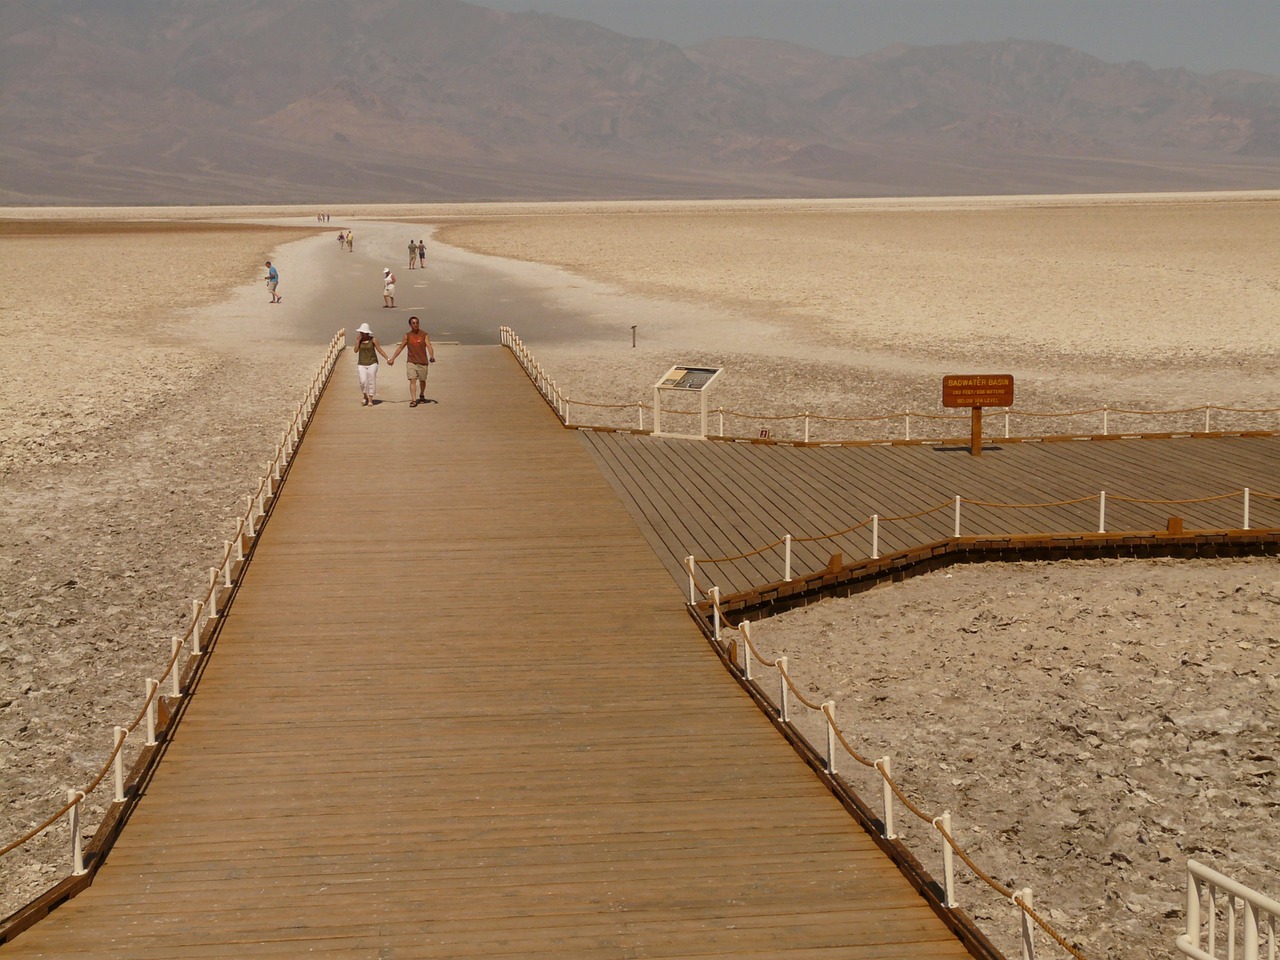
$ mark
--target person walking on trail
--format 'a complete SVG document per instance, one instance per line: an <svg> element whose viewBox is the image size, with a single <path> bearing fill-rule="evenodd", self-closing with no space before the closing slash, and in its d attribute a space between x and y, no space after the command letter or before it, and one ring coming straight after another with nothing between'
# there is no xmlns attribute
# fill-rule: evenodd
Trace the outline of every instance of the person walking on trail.
<svg viewBox="0 0 1280 960"><path fill-rule="evenodd" d="M346 244L347 252L353 252L353 238L354 234L352 230L348 229L346 236Z"/></svg>
<svg viewBox="0 0 1280 960"><path fill-rule="evenodd" d="M411 316L408 322L410 328L388 360L388 365L392 366L402 350L407 349L406 365L410 396L410 408L425 402L425 388L428 372L428 365L435 362L434 351L428 334L420 329L419 317Z"/></svg>
<svg viewBox="0 0 1280 960"><path fill-rule="evenodd" d="M363 398L362 405L371 405L375 403L378 362L377 355L381 354L387 360L387 355L374 337L368 323L363 323L358 329L359 338L353 349L357 356L357 367L358 379Z"/></svg>
<svg viewBox="0 0 1280 960"><path fill-rule="evenodd" d="M418 257L417 256L417 245L415 241L410 240L408 245L409 255L409 261L408 265L409 269L415 269Z"/></svg>
<svg viewBox="0 0 1280 960"><path fill-rule="evenodd" d="M423 269L425 269L425 243L420 239L417 244L417 251L419 262L419 266Z"/></svg>
<svg viewBox="0 0 1280 960"><path fill-rule="evenodd" d="M394 300L396 279L390 268L384 268L384 287L383 289L384 307L394 308L395 304Z"/></svg>
<svg viewBox="0 0 1280 960"><path fill-rule="evenodd" d="M278 295L277 290L279 279L278 271L269 260L264 263L268 272L265 278L267 287L271 297L271 303L280 303L282 298Z"/></svg>

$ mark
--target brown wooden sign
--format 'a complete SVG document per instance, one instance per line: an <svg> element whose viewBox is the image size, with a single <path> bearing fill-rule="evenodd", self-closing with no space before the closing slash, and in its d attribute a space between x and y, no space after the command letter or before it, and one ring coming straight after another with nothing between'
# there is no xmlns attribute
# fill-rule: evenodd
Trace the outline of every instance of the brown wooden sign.
<svg viewBox="0 0 1280 960"><path fill-rule="evenodd" d="M1014 380L1013 375L979 374L977 375L949 375L943 377L943 406L950 408L967 407L971 408L1012 406L1014 401Z"/></svg>

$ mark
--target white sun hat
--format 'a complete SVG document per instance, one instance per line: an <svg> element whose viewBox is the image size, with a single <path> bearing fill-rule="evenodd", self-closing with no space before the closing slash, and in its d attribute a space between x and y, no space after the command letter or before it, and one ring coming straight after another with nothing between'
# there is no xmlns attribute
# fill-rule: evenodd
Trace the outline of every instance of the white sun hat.
<svg viewBox="0 0 1280 960"><path fill-rule="evenodd" d="M372 335L372 332L370 328L368 322L361 324L357 331L359 333L367 334Z"/></svg>

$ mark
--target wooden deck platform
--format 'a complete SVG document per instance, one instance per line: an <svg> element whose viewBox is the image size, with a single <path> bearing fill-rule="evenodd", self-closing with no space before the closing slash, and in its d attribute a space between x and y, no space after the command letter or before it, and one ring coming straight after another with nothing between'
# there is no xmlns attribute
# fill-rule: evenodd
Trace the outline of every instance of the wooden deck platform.
<svg viewBox="0 0 1280 960"><path fill-rule="evenodd" d="M288 477L194 695L151 784L92 887L4 947L6 960L25 958L461 958L960 958L966 951L731 679L680 606L678 591L575 433L563 430L501 347L441 348L428 391L438 402L410 410L400 367L382 371L382 405L361 407L349 358L338 369ZM737 525L709 544L715 549L739 543Z"/></svg>
<svg viewBox="0 0 1280 960"><path fill-rule="evenodd" d="M1183 517L1187 528L1237 529L1243 522L1242 497L1175 506L1122 501L1196 499L1245 489L1280 495L1280 436L1067 441L1050 443L988 443L982 456L971 456L966 447L921 445L808 447L653 438L625 433L583 432L583 439L676 583L687 593L685 557L722 558L752 552L785 536L812 538L846 529L872 516L905 517L961 498L988 503L1038 503L1093 498L1070 506L1017 511L962 504L962 536L1098 530L1098 491L1107 491L1107 530L1165 530L1169 516ZM731 593L783 579L783 547L743 559L699 566L700 579ZM840 552L846 562L871 556L871 528L865 527L843 537L793 543L792 571L795 576L824 569L833 553ZM954 535L954 511L950 507L912 520L880 525L879 550L881 556ZM1255 496L1251 500L1251 527L1280 527L1280 501Z"/></svg>

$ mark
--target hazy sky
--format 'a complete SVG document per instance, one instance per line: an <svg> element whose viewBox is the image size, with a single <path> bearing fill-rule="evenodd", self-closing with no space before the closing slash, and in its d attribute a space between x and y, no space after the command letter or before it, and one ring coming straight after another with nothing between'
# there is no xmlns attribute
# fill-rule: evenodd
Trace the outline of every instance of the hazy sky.
<svg viewBox="0 0 1280 960"><path fill-rule="evenodd" d="M753 36L788 40L832 53L858 56L897 43L920 45L1014 38L1048 41L1070 46L1109 62L1141 61L1156 67L1184 67L1201 72L1241 68L1280 76L1280 0L472 0L481 5L504 10L532 10L591 21L626 35L664 39L682 45L720 36Z"/></svg>

